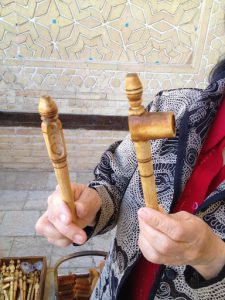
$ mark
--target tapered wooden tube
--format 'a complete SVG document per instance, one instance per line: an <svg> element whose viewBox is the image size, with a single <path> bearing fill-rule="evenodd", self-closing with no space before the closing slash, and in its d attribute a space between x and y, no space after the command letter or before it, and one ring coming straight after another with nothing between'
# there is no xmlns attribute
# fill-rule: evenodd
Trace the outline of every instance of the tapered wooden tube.
<svg viewBox="0 0 225 300"><path fill-rule="evenodd" d="M65 201L70 209L74 223L76 223L77 218L75 208L74 200L75 200L71 189L70 180L67 162L67 158L66 147L61 123L58 117L58 110L56 105L54 101L49 96L45 96L40 99L39 106L39 112L41 116L42 122L41 126L46 145L47 147L48 153L53 165L57 180L61 190L62 199Z"/></svg>
<svg viewBox="0 0 225 300"><path fill-rule="evenodd" d="M142 93L143 91L141 82L137 75L138 74L128 74L126 78L126 92L130 105L128 123L129 121L129 129L131 136L131 138L134 143L138 163L138 167L141 179L142 187L146 206L158 210L157 194L154 173L151 151L151 146L149 141L153 139L170 138L175 137L175 118L173 112L146 112L142 104Z"/></svg>

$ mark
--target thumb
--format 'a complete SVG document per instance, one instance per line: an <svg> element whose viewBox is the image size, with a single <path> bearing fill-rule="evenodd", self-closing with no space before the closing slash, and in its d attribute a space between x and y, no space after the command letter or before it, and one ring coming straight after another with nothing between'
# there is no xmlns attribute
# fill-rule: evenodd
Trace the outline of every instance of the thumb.
<svg viewBox="0 0 225 300"><path fill-rule="evenodd" d="M73 195L75 201L79 200L79 199L81 196L83 192L86 188L86 185L78 183L73 182L72 184L71 182L71 187Z"/></svg>
<svg viewBox="0 0 225 300"><path fill-rule="evenodd" d="M101 200L96 190L88 187L86 187L83 191L79 199L75 202L77 214L79 218L84 220L88 223L87 224L92 226L95 222L97 211L99 211L99 210L101 206Z"/></svg>

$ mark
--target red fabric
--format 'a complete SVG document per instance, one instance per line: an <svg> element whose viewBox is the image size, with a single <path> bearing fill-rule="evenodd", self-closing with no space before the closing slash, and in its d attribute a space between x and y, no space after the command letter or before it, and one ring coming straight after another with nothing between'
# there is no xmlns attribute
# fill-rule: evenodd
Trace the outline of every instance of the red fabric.
<svg viewBox="0 0 225 300"><path fill-rule="evenodd" d="M182 210L188 212L193 213L203 201L209 194L209 191L212 192L225 177L221 178L221 174L224 175L224 172L220 174L221 169L223 165L222 151L225 146L225 138L219 144L205 153L201 153L200 155L194 171L190 179L187 183L183 193L182 194L180 200L176 206L173 212L177 212Z"/></svg>
<svg viewBox="0 0 225 300"><path fill-rule="evenodd" d="M212 193L217 187L225 178L225 166L223 166L223 167L215 179L211 182L208 192L208 194Z"/></svg>
<svg viewBox="0 0 225 300"><path fill-rule="evenodd" d="M223 165L222 151L225 146L225 124L224 120L225 112L225 101L223 101L212 125L196 164L194 171L186 185L184 190L173 212L174 213L183 210L193 214L198 207L204 200L225 178L225 168ZM153 284L160 266L149 262L142 256L140 260L131 274L128 279L129 281L129 285L131 300L145 300L148 298L149 292Z"/></svg>
<svg viewBox="0 0 225 300"><path fill-rule="evenodd" d="M190 178L185 187L180 199L173 212L177 212L183 210L188 212L193 213L197 208L203 201L225 178L224 173L222 152L225 146L225 124L224 120L225 112L225 101L222 101L222 103L217 114L208 134L199 156L193 172Z"/></svg>

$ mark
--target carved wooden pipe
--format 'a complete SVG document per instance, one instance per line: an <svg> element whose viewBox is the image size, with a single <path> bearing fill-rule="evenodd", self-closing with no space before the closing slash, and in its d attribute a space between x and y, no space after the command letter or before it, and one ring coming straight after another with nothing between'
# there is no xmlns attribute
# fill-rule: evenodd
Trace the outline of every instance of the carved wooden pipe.
<svg viewBox="0 0 225 300"><path fill-rule="evenodd" d="M76 223L77 218L75 209L74 198L71 188L67 162L67 158L66 147L61 123L58 117L58 110L56 105L54 101L48 96L44 96L40 98L39 107L39 112L41 116L42 122L41 126L46 145L47 147L48 153L53 165L57 180L61 190L62 199L65 201L70 209L74 223Z"/></svg>
<svg viewBox="0 0 225 300"><path fill-rule="evenodd" d="M146 112L143 105L141 105L142 101L142 94L143 90L141 82L137 74L128 74L126 78L126 93L130 104L128 121L130 134L135 147L139 171L141 178L142 187L146 206L158 210L158 205L156 188L151 153L151 148L149 140L175 137L175 118L173 112Z"/></svg>

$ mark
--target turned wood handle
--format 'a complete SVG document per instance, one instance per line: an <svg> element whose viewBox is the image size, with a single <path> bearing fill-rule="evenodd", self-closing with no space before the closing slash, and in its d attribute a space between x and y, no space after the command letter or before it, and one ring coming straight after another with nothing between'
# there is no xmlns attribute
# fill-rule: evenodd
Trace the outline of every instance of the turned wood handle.
<svg viewBox="0 0 225 300"><path fill-rule="evenodd" d="M56 105L54 101L48 96L44 96L40 98L39 107L39 112L41 116L42 122L41 127L44 138L47 148L48 154L52 162L57 180L61 190L62 199L66 202L70 209L74 223L76 223L77 218L75 209L74 196L72 193L69 174L67 162L67 158L66 147L61 123L58 117L58 110Z"/></svg>
<svg viewBox="0 0 225 300"><path fill-rule="evenodd" d="M130 104L128 121L131 138L134 143L142 186L146 207L149 207L158 210L157 192L156 188L153 165L151 151L151 145L149 141L152 139L169 138L175 137L175 118L173 112L146 112L143 105L141 105L142 101L142 94L143 90L141 82L137 74L128 74L126 78L126 93Z"/></svg>

